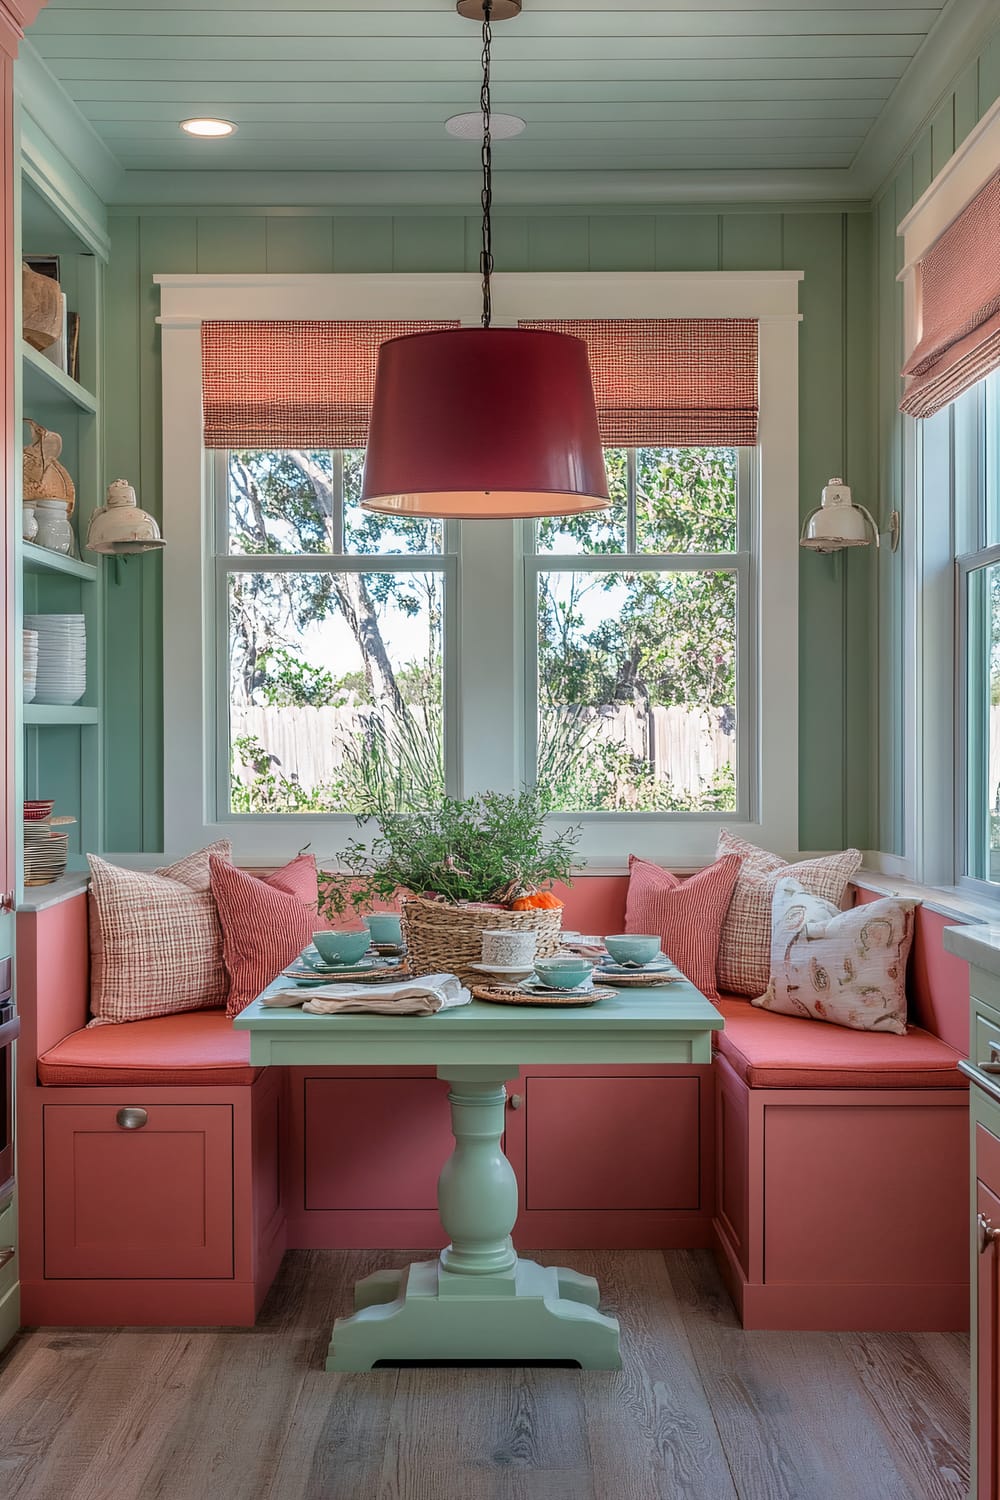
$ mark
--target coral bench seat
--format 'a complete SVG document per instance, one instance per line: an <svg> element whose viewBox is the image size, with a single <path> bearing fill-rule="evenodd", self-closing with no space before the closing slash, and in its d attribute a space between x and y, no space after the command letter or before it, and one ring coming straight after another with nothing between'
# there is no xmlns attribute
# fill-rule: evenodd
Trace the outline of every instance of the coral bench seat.
<svg viewBox="0 0 1000 1500"><path fill-rule="evenodd" d="M182 1013L143 1021L81 1029L69 1034L38 1058L38 1081L44 1086L80 1087L166 1085L195 1086L251 1086L263 1070L249 1065L249 1034L236 1032L222 1009Z"/></svg>
<svg viewBox="0 0 1000 1500"><path fill-rule="evenodd" d="M738 997L723 996L718 1006L725 1019L725 1030L715 1035L717 1052L749 1088L790 1089L922 1089L926 1088L965 1089L967 1083L957 1067L961 1054L939 1038L917 1026L910 1026L905 1035L858 1031L761 1009Z"/></svg>
<svg viewBox="0 0 1000 1500"><path fill-rule="evenodd" d="M715 1231L724 1274L746 1328L951 1330L967 1326L967 1088L957 1066L961 1053L931 1033L912 1025L904 1036L856 1031L758 1009L745 1000L725 996L720 1006L727 1022L716 1051L717 1165Z"/></svg>

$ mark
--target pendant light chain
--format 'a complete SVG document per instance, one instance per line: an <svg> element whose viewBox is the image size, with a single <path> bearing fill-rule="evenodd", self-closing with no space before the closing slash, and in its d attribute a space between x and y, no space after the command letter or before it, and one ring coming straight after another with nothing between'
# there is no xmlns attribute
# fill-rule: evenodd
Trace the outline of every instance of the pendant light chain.
<svg viewBox="0 0 1000 1500"><path fill-rule="evenodd" d="M483 214L482 223L482 246L480 260L483 305L481 322L483 328L490 328L492 315L491 280L493 265L491 219L492 187L491 86L491 53L492 35L491 24L492 0L483 0L482 57L483 79L481 93L481 105L483 120L482 164L483 182L481 197Z"/></svg>

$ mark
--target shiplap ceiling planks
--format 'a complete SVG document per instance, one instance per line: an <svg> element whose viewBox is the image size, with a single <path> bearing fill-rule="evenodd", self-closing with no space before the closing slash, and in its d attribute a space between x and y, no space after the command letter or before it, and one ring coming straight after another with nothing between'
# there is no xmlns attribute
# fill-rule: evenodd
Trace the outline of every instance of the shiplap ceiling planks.
<svg viewBox="0 0 1000 1500"><path fill-rule="evenodd" d="M311 8L257 0L177 0L171 5L51 0L28 35L35 48L124 168L136 171L468 172L475 169L478 147L446 136L444 119L478 105L479 31L455 14L453 0L328 0ZM494 107L524 116L526 133L497 149L497 167L522 172L847 170L945 6L857 0L834 5L798 0L771 0L765 7L746 0L631 0L615 6L588 0L525 0L522 17L496 26ZM177 121L192 114L220 114L238 123L238 134L225 141L194 141L180 133Z"/></svg>

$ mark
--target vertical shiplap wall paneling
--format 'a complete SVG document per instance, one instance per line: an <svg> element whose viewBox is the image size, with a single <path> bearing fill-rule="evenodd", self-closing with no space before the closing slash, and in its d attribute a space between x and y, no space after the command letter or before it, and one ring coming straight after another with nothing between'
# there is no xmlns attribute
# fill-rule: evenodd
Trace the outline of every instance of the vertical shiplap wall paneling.
<svg viewBox="0 0 1000 1500"><path fill-rule="evenodd" d="M144 650L142 612L146 557L128 560L109 559L100 564L106 569L105 606L105 782L106 788L104 846L112 851L143 849L142 810L159 806L154 787L144 785L142 746L142 700L144 676L158 690L160 675L160 655L152 648ZM107 358L105 365L104 439L108 478L123 477L138 485L140 505L160 514L159 482L146 493L140 482L142 429L140 409L142 320L139 262L139 219L134 217L110 219L111 253L106 282Z"/></svg>
<svg viewBox="0 0 1000 1500"><path fill-rule="evenodd" d="M198 221L192 216L181 216L161 221L141 220L139 234L139 261L141 326L140 353L140 479L142 496L156 496L156 514L161 517L162 505L160 491L162 468L160 354L160 332L156 320L159 310L159 296L151 278L159 271L189 272L198 269ZM141 684L141 737L143 786L147 789L142 808L142 848L164 848L162 801L163 763L163 723L162 670L150 675L144 667L152 654L160 667L164 645L162 610L162 558L155 556L142 559L143 585L141 623L144 669ZM148 791L158 791L152 799Z"/></svg>
<svg viewBox="0 0 1000 1500"><path fill-rule="evenodd" d="M822 482L847 463L863 498L872 455L864 351L870 347L870 230L867 213L677 210L644 213L498 214L493 227L496 262L506 270L687 270L792 268L804 270L801 380L803 508L817 504ZM144 505L160 515L160 386L154 272L477 270L480 228L478 215L261 213L150 212L115 217L110 310L109 458L113 471L139 475ZM870 844L864 770L869 749L869 667L873 649L865 640L866 560L807 557L802 562L801 625L803 696L800 789L802 848ZM162 750L162 593L158 559L129 564L123 584L109 589L116 668L108 699L108 849L163 848L160 781Z"/></svg>
<svg viewBox="0 0 1000 1500"><path fill-rule="evenodd" d="M877 652L877 557L870 548L846 554L846 590L844 602L845 702L848 731L845 738L844 794L844 844L867 848L874 835L874 779L872 775L873 684ZM847 474L862 500L884 527L887 518L878 514L874 422L874 342L872 334L874 309L873 222L871 214L845 214L843 281L845 462Z"/></svg>
<svg viewBox="0 0 1000 1500"><path fill-rule="evenodd" d="M720 268L722 215L699 213L682 215L678 214L658 216L655 222L655 260L654 269L662 271L681 270L716 270Z"/></svg>
<svg viewBox="0 0 1000 1500"><path fill-rule="evenodd" d="M268 272L315 273L331 273L334 264L333 220L328 216L305 217L301 216L275 215L265 219L265 255Z"/></svg>
<svg viewBox="0 0 1000 1500"><path fill-rule="evenodd" d="M400 217L393 219L393 270L400 272L425 273L436 272L458 272L466 270L466 227L464 217Z"/></svg>
<svg viewBox="0 0 1000 1500"><path fill-rule="evenodd" d="M1000 32L997 32L979 57L979 113L981 117L1000 95Z"/></svg>
<svg viewBox="0 0 1000 1500"><path fill-rule="evenodd" d="M845 821L844 788L848 719L845 690L844 610L846 569L851 565L847 552L823 555L802 551L799 566L800 640L799 726L800 744L800 843L806 849L842 848ZM800 503L802 514L819 504L821 489L831 475L842 475L846 467L844 404L844 234L842 214L789 214L783 235L786 265L807 271L800 292Z"/></svg>

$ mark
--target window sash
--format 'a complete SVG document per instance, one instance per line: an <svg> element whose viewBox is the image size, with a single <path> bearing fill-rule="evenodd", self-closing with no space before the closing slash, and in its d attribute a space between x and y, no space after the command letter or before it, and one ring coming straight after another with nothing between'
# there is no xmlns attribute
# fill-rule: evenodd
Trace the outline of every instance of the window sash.
<svg viewBox="0 0 1000 1500"><path fill-rule="evenodd" d="M728 572L735 575L737 590L736 639L736 807L725 812L665 811L561 810L552 816L590 823L621 819L638 822L745 822L757 818L760 801L759 770L760 706L757 647L759 596L757 581L758 566L754 544L758 520L755 448L737 449L736 512L737 551L714 553L640 553L635 550L636 516L636 448L627 449L627 498L626 553L584 554L556 554L537 550L535 523L525 523L524 550L524 630L525 654L523 719L526 780L536 782L539 728L539 686L537 632L540 574L551 572L612 572L631 573Z"/></svg>
<svg viewBox="0 0 1000 1500"><path fill-rule="evenodd" d="M438 573L443 580L442 681L445 786L448 796L458 796L460 783L459 753L455 726L458 698L458 559L453 551L421 554L397 553L234 554L228 552L228 450L208 450L207 490L214 542L210 572L208 618L214 622L213 657L207 677L214 708L205 718L216 729L206 745L206 781L213 803L209 814L217 823L259 825L277 822L302 825L320 820L334 824L353 820L353 813L235 813L231 807L231 728L229 623L229 577L238 573ZM338 449L334 451L335 494L334 537L342 547L344 531L343 461ZM454 523L446 523L443 545L454 540Z"/></svg>
<svg viewBox="0 0 1000 1500"><path fill-rule="evenodd" d="M989 718L983 712L983 683L989 679L989 641L981 620L972 620L970 607L974 582L985 570L1000 563L1000 543L956 560L956 621L957 667L955 678L955 863L959 886L995 899L1000 895L1000 883L972 872L988 868L988 824Z"/></svg>

